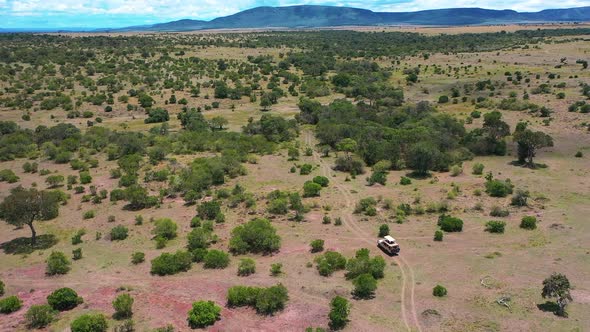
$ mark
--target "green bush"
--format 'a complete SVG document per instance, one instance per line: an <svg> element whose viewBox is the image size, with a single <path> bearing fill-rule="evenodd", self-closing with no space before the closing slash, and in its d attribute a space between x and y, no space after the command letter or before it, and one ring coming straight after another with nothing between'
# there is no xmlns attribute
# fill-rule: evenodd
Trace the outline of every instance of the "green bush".
<svg viewBox="0 0 590 332"><path fill-rule="evenodd" d="M265 288L261 289L258 293L256 299L255 307L258 313L261 314L271 315L278 311L282 310L288 300L288 291L283 285L279 284L278 285Z"/></svg>
<svg viewBox="0 0 590 332"><path fill-rule="evenodd" d="M114 318L118 319L122 319L129 318L133 315L132 308L134 300L129 294L120 294L112 303L113 307L115 310Z"/></svg>
<svg viewBox="0 0 590 332"><path fill-rule="evenodd" d="M353 284L355 288L353 292L354 295L359 298L366 299L371 298L374 294L374 293L377 288L377 281L370 273L365 273L360 275L353 280Z"/></svg>
<svg viewBox="0 0 590 332"><path fill-rule="evenodd" d="M520 224L520 228L531 230L536 229L536 225L537 221L536 217L532 216L527 216L523 217Z"/></svg>
<svg viewBox="0 0 590 332"><path fill-rule="evenodd" d="M214 220L218 217L217 216L221 214L221 206L220 202L216 200L211 200L213 201L209 201L201 203L197 208L198 216L204 220Z"/></svg>
<svg viewBox="0 0 590 332"><path fill-rule="evenodd" d="M108 327L107 320L103 314L83 314L75 319L70 325L71 332L106 332Z"/></svg>
<svg viewBox="0 0 590 332"><path fill-rule="evenodd" d="M53 251L49 256L47 260L46 274L49 275L65 274L69 272L71 263L67 258L63 252L57 252Z"/></svg>
<svg viewBox="0 0 590 332"><path fill-rule="evenodd" d="M400 180L400 184L403 185L410 185L412 182L410 178L408 177L402 176Z"/></svg>
<svg viewBox="0 0 590 332"><path fill-rule="evenodd" d="M330 304L329 321L330 319L329 325L332 330L339 330L345 327L348 322L348 316L350 312L350 306L349 301L342 297L337 296L332 299Z"/></svg>
<svg viewBox="0 0 590 332"><path fill-rule="evenodd" d="M60 288L51 293L47 298L48 304L54 309L60 311L65 311L70 310L74 308L83 302L82 297L79 297L77 293L71 288Z"/></svg>
<svg viewBox="0 0 590 332"><path fill-rule="evenodd" d="M241 259L238 268L238 276L248 276L254 273L256 269L256 265L254 260L249 258L243 258L245 259Z"/></svg>
<svg viewBox="0 0 590 332"><path fill-rule="evenodd" d="M208 248L212 240L213 236L212 232L204 227L195 228L187 235L188 244L187 246L190 251L197 249L204 249Z"/></svg>
<svg viewBox="0 0 590 332"><path fill-rule="evenodd" d="M268 212L272 214L283 215L287 214L289 209L288 206L288 202L286 198L280 197L282 198L277 198L272 200L268 203L267 210Z"/></svg>
<svg viewBox="0 0 590 332"><path fill-rule="evenodd" d="M329 180L327 177L323 176L317 176L313 178L313 182L318 184L322 186L323 187L327 187L329 184Z"/></svg>
<svg viewBox="0 0 590 332"><path fill-rule="evenodd" d="M95 212L94 210L91 210L84 212L83 217L83 219L91 219L95 217Z"/></svg>
<svg viewBox="0 0 590 332"><path fill-rule="evenodd" d="M483 172L485 166L483 164L479 163L475 163L472 168L472 174L476 175L480 175L484 173Z"/></svg>
<svg viewBox="0 0 590 332"><path fill-rule="evenodd" d="M433 289L433 296L439 297L443 297L447 295L447 289L444 287L440 285L436 285Z"/></svg>
<svg viewBox="0 0 590 332"><path fill-rule="evenodd" d="M434 236L434 241L442 241L443 239L443 232L440 230L436 230Z"/></svg>
<svg viewBox="0 0 590 332"><path fill-rule="evenodd" d="M439 217L438 221L438 225L443 231L448 232L461 232L463 227L463 222L461 219L454 217L448 216L443 214Z"/></svg>
<svg viewBox="0 0 590 332"><path fill-rule="evenodd" d="M136 265L144 262L145 260L145 254L142 252L134 252L131 257L131 260L132 264Z"/></svg>
<svg viewBox="0 0 590 332"><path fill-rule="evenodd" d="M314 240L310 243L311 248L311 252L314 253L320 252L324 250L324 240L318 239Z"/></svg>
<svg viewBox="0 0 590 332"><path fill-rule="evenodd" d="M281 238L276 233L276 229L271 224L269 220L258 218L237 227L232 230L231 237L229 244L230 251L235 254L244 254L248 252L255 253L264 253L266 254L278 251L281 244Z"/></svg>
<svg viewBox="0 0 590 332"><path fill-rule="evenodd" d="M282 273L282 269L283 265L282 263L274 263L270 265L272 266L271 267L270 272L272 276L277 276L281 274Z"/></svg>
<svg viewBox="0 0 590 332"><path fill-rule="evenodd" d="M22 300L21 300L16 296L10 296L3 299L0 299L0 313L5 314L9 314L18 311L22 306Z"/></svg>
<svg viewBox="0 0 590 332"><path fill-rule="evenodd" d="M389 225L385 224L381 224L379 228L378 237L383 237L390 234L390 230Z"/></svg>
<svg viewBox="0 0 590 332"><path fill-rule="evenodd" d="M155 237L159 237L164 238L169 240L175 238L177 234L176 235L177 229L177 224L172 221L171 219L167 218L162 218L164 219L159 219L154 222L155 226L153 233Z"/></svg>
<svg viewBox="0 0 590 332"><path fill-rule="evenodd" d="M213 249L208 251L204 257L203 261L204 263L204 267L210 269L221 269L226 268L229 264L230 259L228 254L220 250Z"/></svg>
<svg viewBox="0 0 590 332"><path fill-rule="evenodd" d="M323 255L316 257L317 268L320 275L325 276L330 276L333 272L344 269L346 266L346 258L341 254L337 252L333 251L326 251Z"/></svg>
<svg viewBox="0 0 590 332"><path fill-rule="evenodd" d="M207 249L203 248L198 248L191 251L192 261L196 263L204 262L203 261L208 251Z"/></svg>
<svg viewBox="0 0 590 332"><path fill-rule="evenodd" d="M5 293L5 285L3 281L1 279L0 282L0 297L4 295Z"/></svg>
<svg viewBox="0 0 590 332"><path fill-rule="evenodd" d="M304 184L303 191L304 191L303 196L306 197L315 197L320 195L320 193L322 186L314 182L310 181L306 181Z"/></svg>
<svg viewBox="0 0 590 332"><path fill-rule="evenodd" d="M80 183L83 184L88 184L92 182L92 178L89 172L87 171L81 171L79 175L80 179Z"/></svg>
<svg viewBox="0 0 590 332"><path fill-rule="evenodd" d="M77 260L82 259L83 255L82 254L82 248L76 248L78 249L74 249L72 252L73 257L72 258L73 260Z"/></svg>
<svg viewBox="0 0 590 332"><path fill-rule="evenodd" d="M370 252L367 248L363 248L356 251L355 257L349 259L346 264L347 273L344 275L348 279L354 279L363 274L368 273L372 275L375 279L379 279L384 277L384 271L386 264L384 258L381 256L370 257Z"/></svg>
<svg viewBox="0 0 590 332"><path fill-rule="evenodd" d="M506 223L503 221L488 221L486 224L486 231L492 233L504 233Z"/></svg>
<svg viewBox="0 0 590 332"><path fill-rule="evenodd" d="M111 229L110 234L111 241L118 241L126 239L128 236L128 228L124 226L120 225L118 225Z"/></svg>
<svg viewBox="0 0 590 332"><path fill-rule="evenodd" d="M160 276L176 274L183 271L187 271L191 268L192 264L192 258L191 254L185 251L180 250L173 254L171 253L164 253L159 256L155 258L151 261L151 274L160 275Z"/></svg>
<svg viewBox="0 0 590 332"><path fill-rule="evenodd" d="M187 319L189 327L194 328L203 328L214 324L218 320L220 319L221 311L221 307L217 306L213 301L199 301L192 304L192 309L188 313L188 319Z"/></svg>
<svg viewBox="0 0 590 332"><path fill-rule="evenodd" d="M503 181L499 180L491 180L486 182L485 186L486 188L486 193L492 197L505 197L510 194L511 194L514 186L511 184L510 180Z"/></svg>
<svg viewBox="0 0 590 332"><path fill-rule="evenodd" d="M300 169L300 175L307 175L311 173L313 166L310 164L303 164Z"/></svg>
<svg viewBox="0 0 590 332"><path fill-rule="evenodd" d="M57 312L49 305L32 305L25 314L25 318L28 328L33 329L39 329L43 328L47 326L53 322L57 314Z"/></svg>
<svg viewBox="0 0 590 332"><path fill-rule="evenodd" d="M257 287L239 286L234 286L229 288L227 298L228 304L230 307L251 306L255 305L257 296L261 289Z"/></svg>

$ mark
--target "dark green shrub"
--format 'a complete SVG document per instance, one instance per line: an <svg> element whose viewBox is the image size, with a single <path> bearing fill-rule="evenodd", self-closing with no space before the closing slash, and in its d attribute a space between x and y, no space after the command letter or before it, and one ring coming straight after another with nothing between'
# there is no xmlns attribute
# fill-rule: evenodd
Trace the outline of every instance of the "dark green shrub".
<svg viewBox="0 0 590 332"><path fill-rule="evenodd" d="M5 314L9 314L18 311L22 306L22 300L21 300L16 296L10 296L3 299L0 299L0 313Z"/></svg>
<svg viewBox="0 0 590 332"><path fill-rule="evenodd" d="M370 177L367 178L368 185L371 186L375 184L376 183L378 183L382 185L385 185L387 181L387 174L389 173L380 171L378 172L373 172Z"/></svg>
<svg viewBox="0 0 590 332"><path fill-rule="evenodd" d="M315 197L320 195L320 193L322 186L314 182L310 181L306 181L304 184L303 191L304 191L303 196L306 197Z"/></svg>
<svg viewBox="0 0 590 332"><path fill-rule="evenodd" d="M381 226L380 224L378 235L379 237L383 237L390 234L390 229L388 225L386 224L382 224Z"/></svg>
<svg viewBox="0 0 590 332"><path fill-rule="evenodd" d="M71 241L72 245L76 245L82 243L82 236L86 234L86 231L82 229L83 230L79 230L71 239Z"/></svg>
<svg viewBox="0 0 590 332"><path fill-rule="evenodd" d="M289 209L288 206L288 202L286 198L278 198L271 200L268 204L267 211L272 214L283 215L287 214Z"/></svg>
<svg viewBox="0 0 590 332"><path fill-rule="evenodd" d="M0 282L0 297L4 295L5 293L5 285L3 281L1 279Z"/></svg>
<svg viewBox="0 0 590 332"><path fill-rule="evenodd" d="M271 267L270 272L272 276L277 276L281 274L282 273L282 269L283 265L282 263L274 263L270 265L272 266Z"/></svg>
<svg viewBox="0 0 590 332"><path fill-rule="evenodd" d="M83 302L82 297L79 297L77 293L71 288L60 288L51 293L47 298L48 304L54 309L59 311L63 311L70 310L74 308Z"/></svg>
<svg viewBox="0 0 590 332"><path fill-rule="evenodd" d="M25 315L25 319L27 323L27 327L33 329L39 329L43 328L47 326L53 322L57 314L57 312L49 305L32 305L28 310Z"/></svg>
<svg viewBox="0 0 590 332"><path fill-rule="evenodd" d="M527 216L523 217L520 224L520 228L531 230L536 229L536 225L537 221L536 217L532 216Z"/></svg>
<svg viewBox="0 0 590 332"><path fill-rule="evenodd" d="M68 260L63 252L52 252L48 258L47 261L46 274L49 275L66 274L70 269L70 261Z"/></svg>
<svg viewBox="0 0 590 332"><path fill-rule="evenodd" d="M183 271L187 271L191 268L192 262L192 258L191 254L185 251L180 250L173 254L169 253L164 253L159 256L155 258L151 261L151 274L160 275L160 276L176 274Z"/></svg>
<svg viewBox="0 0 590 332"><path fill-rule="evenodd" d="M377 288L377 281L370 273L365 273L360 275L353 280L353 284L355 287L353 293L356 297L364 299L371 298L374 294L374 293Z"/></svg>
<svg viewBox="0 0 590 332"><path fill-rule="evenodd" d="M254 260L249 258L243 258L245 259L241 259L238 268L238 276L248 276L254 273L256 269L256 265Z"/></svg>
<svg viewBox="0 0 590 332"><path fill-rule="evenodd" d="M402 176L400 180L400 184L403 185L410 185L412 182L410 178L408 177Z"/></svg>
<svg viewBox="0 0 590 332"><path fill-rule="evenodd" d="M330 304L330 308L329 319L330 320L329 325L332 330L339 330L345 327L348 322L348 316L350 312L350 306L348 300L339 296L335 296L332 300Z"/></svg>
<svg viewBox="0 0 590 332"><path fill-rule="evenodd" d="M289 298L287 289L283 285L279 284L278 285L269 287L261 289L256 296L256 300L255 307L258 313L261 314L271 315L278 311L282 310Z"/></svg>
<svg viewBox="0 0 590 332"><path fill-rule="evenodd" d="M583 157L583 153L581 151L577 151L575 155L576 158L581 158Z"/></svg>
<svg viewBox="0 0 590 332"><path fill-rule="evenodd" d="M486 224L486 231L492 233L504 233L506 223L503 221L488 221Z"/></svg>
<svg viewBox="0 0 590 332"><path fill-rule="evenodd" d="M461 219L442 214L439 218L438 221L438 225L443 231L448 232L461 232L463 227L463 222Z"/></svg>
<svg viewBox="0 0 590 332"><path fill-rule="evenodd" d="M198 248L191 251L192 259L193 262L198 263L202 262L204 259L208 251L207 249L203 248Z"/></svg>
<svg viewBox="0 0 590 332"><path fill-rule="evenodd" d="M317 268L320 275L325 276L330 276L333 272L344 269L346 266L346 258L341 254L337 252L333 251L326 251L323 255L316 257Z"/></svg>
<svg viewBox="0 0 590 332"><path fill-rule="evenodd" d="M354 279L362 274L368 273L372 275L375 279L379 279L384 277L384 271L386 264L384 259L380 256L370 257L370 252L367 248L362 248L357 251L354 257L349 259L346 264L347 273L345 275L347 279Z"/></svg>
<svg viewBox="0 0 590 332"><path fill-rule="evenodd" d="M133 252L131 260L132 264L136 265L144 262L145 260L145 254L142 252Z"/></svg>
<svg viewBox="0 0 590 332"><path fill-rule="evenodd" d="M300 175L307 175L311 173L313 166L310 164L303 164L300 168Z"/></svg>
<svg viewBox="0 0 590 332"><path fill-rule="evenodd" d="M234 286L228 289L227 302L228 300L228 306L233 307L247 306L251 306L255 305L257 296L261 289L261 288L256 287L238 286Z"/></svg>
<svg viewBox="0 0 590 332"><path fill-rule="evenodd" d="M436 285L433 289L433 296L439 297L443 297L447 295L447 289L444 287L440 285Z"/></svg>
<svg viewBox="0 0 590 332"><path fill-rule="evenodd" d="M75 260L78 260L82 258L82 248L77 248L72 251L73 258L71 259Z"/></svg>
<svg viewBox="0 0 590 332"><path fill-rule="evenodd" d="M111 241L118 241L126 239L128 236L128 228L124 226L120 225L118 225L111 229L110 234Z"/></svg>
<svg viewBox="0 0 590 332"><path fill-rule="evenodd" d="M324 240L318 239L314 240L310 243L311 248L311 252L314 253L320 252L324 250Z"/></svg>
<svg viewBox="0 0 590 332"><path fill-rule="evenodd" d="M313 182L318 184L322 186L323 187L327 187L329 184L329 180L327 177L323 176L317 176L313 178Z"/></svg>
<svg viewBox="0 0 590 332"><path fill-rule="evenodd" d="M189 233L187 238L188 242L187 248L191 251L198 249L204 249L208 248L212 240L213 235L211 231L208 230L203 227L195 228Z"/></svg>
<svg viewBox="0 0 590 332"><path fill-rule="evenodd" d="M505 197L510 194L511 194L514 186L511 184L510 180L503 181L499 180L491 180L486 182L485 186L486 188L485 192L492 197Z"/></svg>
<svg viewBox="0 0 590 332"><path fill-rule="evenodd" d="M220 319L221 311L221 307L217 306L213 301L199 301L192 304L192 309L188 313L188 319L187 319L189 327L194 328L203 328L214 324L218 320Z"/></svg>
<svg viewBox="0 0 590 332"><path fill-rule="evenodd" d="M218 215L221 214L221 205L218 201L214 200L210 201L201 203L197 209L198 215L198 216L204 220L215 220Z"/></svg>
<svg viewBox="0 0 590 332"><path fill-rule="evenodd" d="M210 269L221 269L226 268L229 264L230 259L228 254L219 250L213 249L208 251L204 257L203 261L204 263L204 267Z"/></svg>
<svg viewBox="0 0 590 332"><path fill-rule="evenodd" d="M442 241L443 239L443 232L440 230L436 230L434 236L434 241Z"/></svg>
<svg viewBox="0 0 590 332"><path fill-rule="evenodd" d="M248 252L255 253L263 253L268 254L276 251L280 248L281 242L281 238L276 233L276 229L271 224L269 220L258 218L237 227L232 230L232 236L229 245L230 251L235 254L243 254Z"/></svg>
<svg viewBox="0 0 590 332"><path fill-rule="evenodd" d="M106 332L108 327L107 320L103 314L83 314L77 318L72 322L70 326L71 332Z"/></svg>
<svg viewBox="0 0 590 332"><path fill-rule="evenodd" d="M132 308L134 300L129 294L120 294L112 303L113 307L115 310L114 318L119 319L123 319L131 317L133 313Z"/></svg>

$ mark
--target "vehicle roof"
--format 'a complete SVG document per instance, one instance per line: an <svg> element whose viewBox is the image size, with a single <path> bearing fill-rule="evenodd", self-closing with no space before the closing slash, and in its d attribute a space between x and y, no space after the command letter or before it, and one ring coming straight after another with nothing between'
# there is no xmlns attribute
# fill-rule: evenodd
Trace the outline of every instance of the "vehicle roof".
<svg viewBox="0 0 590 332"><path fill-rule="evenodd" d="M383 238L386 240L391 242L395 242L395 239L389 235L387 235Z"/></svg>

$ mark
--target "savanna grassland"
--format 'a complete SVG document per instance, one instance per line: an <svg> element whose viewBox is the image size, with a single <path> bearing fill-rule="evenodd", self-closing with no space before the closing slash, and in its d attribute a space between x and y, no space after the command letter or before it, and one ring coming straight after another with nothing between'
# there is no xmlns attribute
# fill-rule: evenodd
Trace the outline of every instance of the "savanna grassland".
<svg viewBox="0 0 590 332"><path fill-rule="evenodd" d="M62 35L0 34L0 249L0 331L187 331L199 328L215 331L579 331L590 330L590 162L590 30L585 26L537 26L533 29L510 27L386 30L215 32L178 34ZM375 246L380 236L391 234L401 246L400 255L390 256Z"/></svg>

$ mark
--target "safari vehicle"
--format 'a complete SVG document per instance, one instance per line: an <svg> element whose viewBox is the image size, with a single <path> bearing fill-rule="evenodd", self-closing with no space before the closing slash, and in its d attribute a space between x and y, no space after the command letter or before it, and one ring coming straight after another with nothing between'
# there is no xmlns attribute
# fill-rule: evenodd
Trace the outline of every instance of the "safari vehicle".
<svg viewBox="0 0 590 332"><path fill-rule="evenodd" d="M389 235L386 235L383 239L379 239L377 244L382 250L391 255L394 255L399 254L400 250L400 246L399 245L394 238Z"/></svg>

